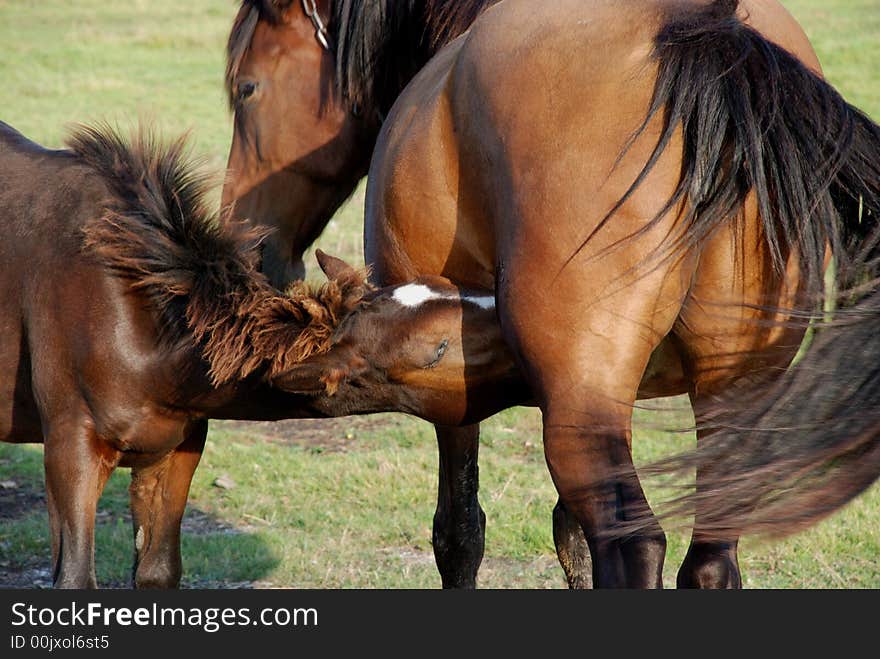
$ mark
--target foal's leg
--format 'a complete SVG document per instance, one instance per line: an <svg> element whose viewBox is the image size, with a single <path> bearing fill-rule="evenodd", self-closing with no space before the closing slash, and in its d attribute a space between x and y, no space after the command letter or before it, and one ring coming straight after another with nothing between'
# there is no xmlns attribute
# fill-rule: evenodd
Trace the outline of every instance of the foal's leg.
<svg viewBox="0 0 880 659"><path fill-rule="evenodd" d="M565 574L570 589L584 589L589 587L591 583L591 567L589 547L580 524L575 516L567 510L560 498L553 511L553 536L558 558Z"/></svg>
<svg viewBox="0 0 880 659"><path fill-rule="evenodd" d="M443 588L475 588L477 572L483 557L485 534L485 514L478 502L478 466L479 424L457 428L435 426L438 441L439 463L438 503L434 518L433 535L433 545L436 562L441 575Z"/></svg>
<svg viewBox="0 0 880 659"><path fill-rule="evenodd" d="M57 588L96 588L94 549L94 534L96 507L106 482L119 460L120 454L97 437L89 420L79 419L73 421L51 420L45 432L44 462L53 562L53 582Z"/></svg>
<svg viewBox="0 0 880 659"><path fill-rule="evenodd" d="M180 528L192 478L204 448L208 426L207 420L196 421L189 429L185 441L160 460L148 466L133 468L130 496L135 542L133 577L135 588L173 588L179 585L182 572L182 565L180 549Z"/></svg>

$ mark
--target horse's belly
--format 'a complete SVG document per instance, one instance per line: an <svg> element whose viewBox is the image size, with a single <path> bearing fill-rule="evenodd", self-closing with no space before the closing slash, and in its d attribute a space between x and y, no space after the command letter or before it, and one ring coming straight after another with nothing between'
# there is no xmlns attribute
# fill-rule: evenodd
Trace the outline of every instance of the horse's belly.
<svg viewBox="0 0 880 659"><path fill-rule="evenodd" d="M10 310L10 305L0 305L0 375L0 441L17 443L36 442L42 441L41 423L31 387L31 370L28 350L21 328L20 314Z"/></svg>

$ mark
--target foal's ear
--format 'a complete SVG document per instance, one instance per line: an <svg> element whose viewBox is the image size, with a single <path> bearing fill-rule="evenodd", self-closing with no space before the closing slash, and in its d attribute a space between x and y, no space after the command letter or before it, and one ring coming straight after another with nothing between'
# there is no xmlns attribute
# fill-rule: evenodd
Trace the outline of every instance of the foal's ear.
<svg viewBox="0 0 880 659"><path fill-rule="evenodd" d="M307 359L288 370L272 378L270 384L275 387L289 393L312 395L334 395L343 382L366 372L368 365L365 360L348 347L336 347L325 353Z"/></svg>
<svg viewBox="0 0 880 659"><path fill-rule="evenodd" d="M320 249L316 249L315 255L321 269L330 280L355 279L363 276L356 269L341 259L330 255L324 252Z"/></svg>

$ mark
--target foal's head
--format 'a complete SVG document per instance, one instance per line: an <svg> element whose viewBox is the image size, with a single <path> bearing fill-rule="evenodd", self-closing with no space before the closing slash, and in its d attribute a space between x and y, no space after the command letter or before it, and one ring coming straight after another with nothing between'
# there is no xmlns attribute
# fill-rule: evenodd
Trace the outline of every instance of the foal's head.
<svg viewBox="0 0 880 659"><path fill-rule="evenodd" d="M334 333L329 349L302 361L271 379L273 385L288 392L314 396L315 408L334 415L380 411L398 411L410 413L435 423L455 425L479 420L505 407L523 402L528 398L512 356L504 343L496 317L494 296L491 291L471 291L459 288L441 277L422 277L408 284L390 287L368 293L357 307L343 318ZM353 271L348 265L319 251L318 256L321 267L331 280L347 280Z"/></svg>

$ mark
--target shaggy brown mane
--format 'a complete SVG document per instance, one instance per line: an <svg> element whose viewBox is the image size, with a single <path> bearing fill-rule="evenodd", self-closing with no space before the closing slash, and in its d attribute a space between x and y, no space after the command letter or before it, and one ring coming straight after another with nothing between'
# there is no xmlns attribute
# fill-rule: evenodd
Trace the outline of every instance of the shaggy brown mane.
<svg viewBox="0 0 880 659"><path fill-rule="evenodd" d="M362 273L316 286L298 283L283 296L258 272L259 244L266 233L245 223L220 222L217 214L208 211L205 198L209 180L189 161L184 137L164 147L147 131L140 130L128 143L108 126L78 128L68 140L68 147L104 179L115 199L107 205L105 213L84 225L85 247L99 262L132 282L131 287L146 297L157 313L163 343L171 350L198 346L209 365L209 376L215 385L241 379L261 369L268 378L315 354L329 350L334 331L343 317L356 306L368 288Z"/></svg>

